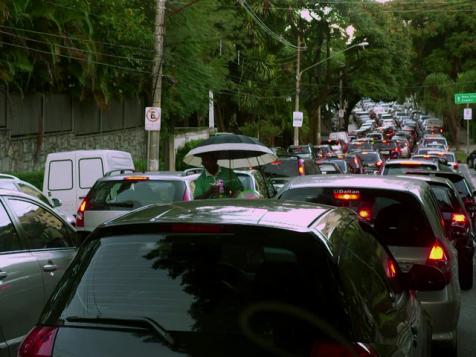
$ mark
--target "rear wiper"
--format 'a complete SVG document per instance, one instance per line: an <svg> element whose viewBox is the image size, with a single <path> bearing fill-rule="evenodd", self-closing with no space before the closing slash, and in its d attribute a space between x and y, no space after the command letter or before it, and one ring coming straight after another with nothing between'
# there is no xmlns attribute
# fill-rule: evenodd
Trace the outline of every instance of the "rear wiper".
<svg viewBox="0 0 476 357"><path fill-rule="evenodd" d="M96 317L68 316L65 320L69 322L79 322L112 325L129 326L146 325L151 328L157 333L167 342L171 345L175 344L174 340L167 330L165 329L153 319L147 317L143 317L115 316L111 317L107 316L99 315Z"/></svg>
<svg viewBox="0 0 476 357"><path fill-rule="evenodd" d="M133 208L135 203L131 201L124 201L122 202L112 202L108 203L108 206L122 207L129 208Z"/></svg>

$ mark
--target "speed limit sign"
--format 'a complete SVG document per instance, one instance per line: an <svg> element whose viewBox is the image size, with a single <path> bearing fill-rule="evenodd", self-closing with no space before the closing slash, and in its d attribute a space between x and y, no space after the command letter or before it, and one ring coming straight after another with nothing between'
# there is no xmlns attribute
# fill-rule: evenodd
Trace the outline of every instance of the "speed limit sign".
<svg viewBox="0 0 476 357"><path fill-rule="evenodd" d="M146 107L145 110L145 130L148 131L160 131L161 127L161 108L159 107Z"/></svg>

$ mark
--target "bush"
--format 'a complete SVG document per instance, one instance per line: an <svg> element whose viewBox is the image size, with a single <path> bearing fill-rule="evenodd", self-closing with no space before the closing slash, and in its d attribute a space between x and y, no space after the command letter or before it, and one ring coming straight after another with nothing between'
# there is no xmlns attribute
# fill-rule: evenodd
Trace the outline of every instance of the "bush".
<svg viewBox="0 0 476 357"><path fill-rule="evenodd" d="M191 167L183 162L183 159L188 152L199 145L204 141L202 140L195 140L185 144L185 146L177 150L176 157L176 170L178 171L182 171L186 169Z"/></svg>
<svg viewBox="0 0 476 357"><path fill-rule="evenodd" d="M41 192L43 188L43 183L44 171L40 171L36 172L12 172L7 174L13 175L24 181L25 181L37 187Z"/></svg>

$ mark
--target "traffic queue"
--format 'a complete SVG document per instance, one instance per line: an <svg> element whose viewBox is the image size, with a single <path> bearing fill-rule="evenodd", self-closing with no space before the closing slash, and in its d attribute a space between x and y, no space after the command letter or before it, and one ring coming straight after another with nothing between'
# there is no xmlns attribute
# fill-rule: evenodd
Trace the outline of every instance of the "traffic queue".
<svg viewBox="0 0 476 357"><path fill-rule="evenodd" d="M188 153L183 160L192 167L182 172L135 172L132 167L113 170L95 180L77 208L74 229L62 215L33 197L7 190L0 191L0 200L6 208L2 235L18 234L19 241L35 239L35 245L11 250L6 244L0 252L0 262L15 256L17 269L26 254L47 254L36 287L43 286L45 298L15 305L14 300L29 292L17 284L19 276L3 264L0 279L11 289L0 295L0 346L0 356L71 356L79 353L89 356L345 356L389 356L430 357L434 351L443 351L445 356L457 356L461 291L473 287L474 226L476 222L476 193L470 180L459 170L459 165L444 136L442 120L402 107L363 102L353 112L352 129L332 132L318 145L293 145L286 148L267 148L256 139L233 134L216 135ZM60 251L67 268L56 264ZM21 326L15 324L23 311ZM9 304L9 314L1 310ZM47 281L54 272L55 282Z"/></svg>

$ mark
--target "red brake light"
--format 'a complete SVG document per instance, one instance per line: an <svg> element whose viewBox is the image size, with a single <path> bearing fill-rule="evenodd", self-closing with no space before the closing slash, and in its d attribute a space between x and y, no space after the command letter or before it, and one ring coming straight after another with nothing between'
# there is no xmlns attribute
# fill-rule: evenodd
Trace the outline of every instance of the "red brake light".
<svg viewBox="0 0 476 357"><path fill-rule="evenodd" d="M453 213L451 217L452 222L457 223L466 223L466 216L463 214L459 214Z"/></svg>
<svg viewBox="0 0 476 357"><path fill-rule="evenodd" d="M123 178L125 179L123 180L128 181L144 181L149 180L149 177L145 176L127 176Z"/></svg>
<svg viewBox="0 0 476 357"><path fill-rule="evenodd" d="M397 275L397 271L395 262L391 259L388 259L387 262L386 273L388 278L391 279L396 277Z"/></svg>
<svg viewBox="0 0 476 357"><path fill-rule="evenodd" d="M334 192L334 199L341 200L357 200L360 198L360 194L358 193L340 193Z"/></svg>
<svg viewBox="0 0 476 357"><path fill-rule="evenodd" d="M25 339L22 343L18 351L18 357L51 357L53 349L55 339L58 329L57 327L43 326L35 326L29 333Z"/></svg>
<svg viewBox="0 0 476 357"><path fill-rule="evenodd" d="M384 163L380 160L376 162L376 166L379 167Z"/></svg>
<svg viewBox="0 0 476 357"><path fill-rule="evenodd" d="M428 258L429 261L447 261L447 258L444 249L439 243L436 243L433 245Z"/></svg>
<svg viewBox="0 0 476 357"><path fill-rule="evenodd" d="M365 208L362 208L358 210L358 215L362 218L369 220L371 217L371 212L370 210Z"/></svg>
<svg viewBox="0 0 476 357"><path fill-rule="evenodd" d="M300 158L298 161L298 170L299 176L301 176L305 175L304 167L303 162L302 158L301 160Z"/></svg>
<svg viewBox="0 0 476 357"><path fill-rule="evenodd" d="M282 161L277 160L275 161L274 161L270 164L273 165L278 165L282 164Z"/></svg>
<svg viewBox="0 0 476 357"><path fill-rule="evenodd" d="M84 198L79 207L77 211L76 218L76 227L84 227L84 212L86 208L88 201L87 197L85 198Z"/></svg>
<svg viewBox="0 0 476 357"><path fill-rule="evenodd" d="M377 353L372 349L368 346L361 343L350 344L347 346L334 341L319 341L314 344L311 351L310 357L336 356L341 357L378 357Z"/></svg>

